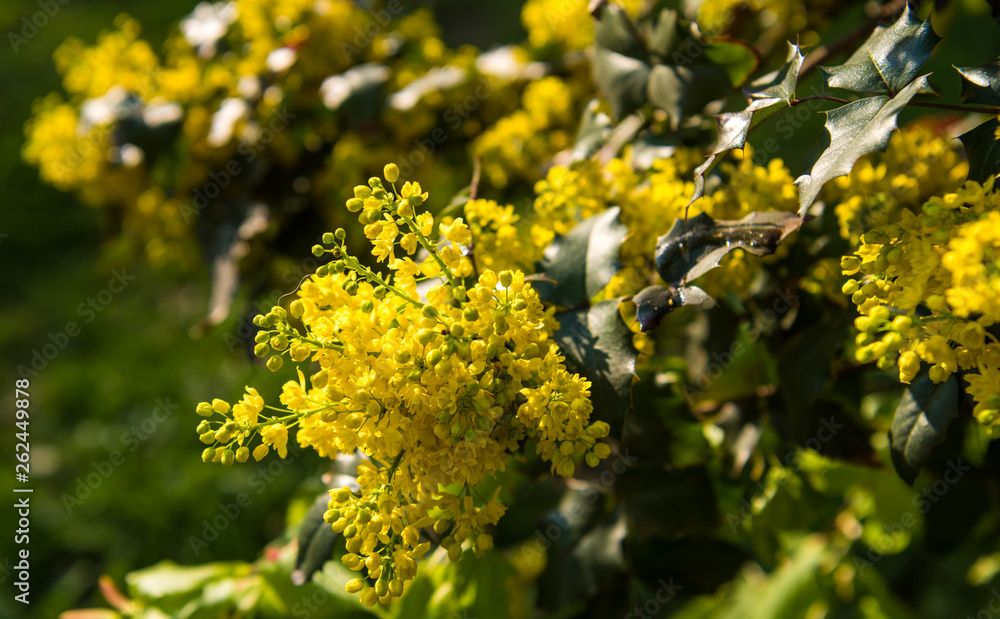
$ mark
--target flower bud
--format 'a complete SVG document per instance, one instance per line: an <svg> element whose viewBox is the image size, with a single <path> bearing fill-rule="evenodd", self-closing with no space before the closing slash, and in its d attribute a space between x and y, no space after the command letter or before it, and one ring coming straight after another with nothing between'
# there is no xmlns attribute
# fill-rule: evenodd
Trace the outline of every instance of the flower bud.
<svg viewBox="0 0 1000 619"><path fill-rule="evenodd" d="M389 163L384 166L383 173L386 181L390 183L394 183L398 180L399 176L399 170L397 165L393 163Z"/></svg>

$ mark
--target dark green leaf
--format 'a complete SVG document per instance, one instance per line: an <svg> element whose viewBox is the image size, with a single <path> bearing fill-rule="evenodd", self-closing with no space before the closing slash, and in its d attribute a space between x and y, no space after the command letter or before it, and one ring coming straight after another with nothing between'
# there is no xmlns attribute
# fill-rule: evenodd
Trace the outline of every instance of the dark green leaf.
<svg viewBox="0 0 1000 619"><path fill-rule="evenodd" d="M795 88L802 63L804 58L797 45L789 43L789 51L785 66L753 82L744 90L750 101L748 107L741 111L717 115L718 139L711 153L716 154L729 150L743 148L749 131L761 122L783 108L790 106L795 97Z"/></svg>
<svg viewBox="0 0 1000 619"><path fill-rule="evenodd" d="M891 428L890 436L892 459L898 473L903 480L912 484L924 463L937 443L943 441L949 424L958 414L958 381L954 375L940 385L932 382L927 371L922 371L907 388L897 407Z"/></svg>
<svg viewBox="0 0 1000 619"><path fill-rule="evenodd" d="M1000 125L1000 121L995 117L958 137L965 148L969 163L968 179L983 183L1000 172L1000 144L997 139L996 132Z"/></svg>
<svg viewBox="0 0 1000 619"><path fill-rule="evenodd" d="M699 112L708 103L727 95L731 88L725 66L710 64L692 64L688 66L666 65L655 65L649 73L648 96L650 102L666 111L670 119L671 127L676 130L682 118Z"/></svg>
<svg viewBox="0 0 1000 619"><path fill-rule="evenodd" d="M675 10L663 10L657 16L653 25L648 39L650 52L661 60L665 60L673 53L680 38L680 31L678 25L678 16Z"/></svg>
<svg viewBox="0 0 1000 619"><path fill-rule="evenodd" d="M637 354L632 342L633 334L619 314L619 298L601 302L589 308L559 314L560 327L554 337L566 359L566 365L569 371L581 374L592 382L591 397L594 407L595 417L610 424L614 432L623 426L625 417L631 406L631 387Z"/></svg>
<svg viewBox="0 0 1000 619"><path fill-rule="evenodd" d="M629 18L618 4L608 2L602 7L599 18L595 20L594 29L594 43L596 48L601 48L638 59L645 59L647 55L642 44L638 39Z"/></svg>
<svg viewBox="0 0 1000 619"><path fill-rule="evenodd" d="M597 99L593 99L588 102L583 111L571 154L571 160L576 161L588 158L600 150L612 134L612 120L605 114L597 110L601 102Z"/></svg>
<svg viewBox="0 0 1000 619"><path fill-rule="evenodd" d="M683 286L679 287L654 285L647 287L632 298L637 308L636 319L639 323L642 331L649 331L656 328L664 317L669 313L682 306L689 305L696 305L702 307L710 306L715 303L702 289L692 286Z"/></svg>
<svg viewBox="0 0 1000 619"><path fill-rule="evenodd" d="M962 79L962 99L967 103L974 103L993 106L1000 106L1000 58L978 67L954 67Z"/></svg>
<svg viewBox="0 0 1000 619"><path fill-rule="evenodd" d="M543 274L544 278L533 283L542 300L562 307L571 308L584 305L601 291L620 268L619 249L629 231L618 218L620 209L613 207L580 223L567 234L557 237L546 250L543 260L538 264L537 272Z"/></svg>
<svg viewBox="0 0 1000 619"><path fill-rule="evenodd" d="M894 97L878 96L864 98L827 112L828 118L825 126L830 138L830 144L815 163L809 174L800 176L795 182L800 188L800 214L804 214L815 200L824 184L829 180L849 173L857 159L864 155L886 149L891 133L896 129L896 118L905 105L928 83L925 75L911 83Z"/></svg>
<svg viewBox="0 0 1000 619"><path fill-rule="evenodd" d="M298 548L294 570L290 578L296 584L302 584L311 580L312 576L331 558L334 544L338 536L323 517L328 508L330 497L327 491L317 497L300 524L297 539ZM356 477L357 466L362 460L360 454L356 453L351 455L341 454L333 461L329 472L323 478L328 489L346 487L356 490L359 488Z"/></svg>
<svg viewBox="0 0 1000 619"><path fill-rule="evenodd" d="M321 569L324 563L332 558L334 544L338 536L324 519L323 514L327 511L330 498L329 494L323 493L317 497L313 504L307 512L302 523L298 537L298 550L294 570L291 575L292 581L296 584L303 584L311 579L313 574Z"/></svg>
<svg viewBox="0 0 1000 619"><path fill-rule="evenodd" d="M719 154L710 154L703 163L694 170L694 191L689 201L687 206L689 206L699 199L704 196L706 180L707 175L721 162Z"/></svg>
<svg viewBox="0 0 1000 619"><path fill-rule="evenodd" d="M667 234L659 238L656 251L656 263L658 272L665 281L675 285L693 280L718 265L720 260L730 251L739 248L759 256L773 253L780 242L801 225L801 220L796 214L787 212L755 212L740 220L716 220L705 212L687 220L678 218Z"/></svg>
<svg viewBox="0 0 1000 619"><path fill-rule="evenodd" d="M615 119L619 119L633 112L646 103L646 85L649 78L650 66L643 61L597 46L595 50L593 69L594 80L603 96L610 102Z"/></svg>
<svg viewBox="0 0 1000 619"><path fill-rule="evenodd" d="M941 38L936 35L929 21L923 22L907 7L902 15L892 26L877 28L863 45L842 65L821 69L827 76L827 86L866 93L885 93L891 95L899 92L910 84ZM924 82L919 86L925 92L932 92L928 83Z"/></svg>

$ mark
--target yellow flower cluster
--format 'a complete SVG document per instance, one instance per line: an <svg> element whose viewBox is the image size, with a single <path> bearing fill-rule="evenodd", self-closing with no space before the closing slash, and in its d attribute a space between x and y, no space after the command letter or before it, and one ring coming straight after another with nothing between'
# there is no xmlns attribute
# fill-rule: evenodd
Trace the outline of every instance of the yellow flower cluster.
<svg viewBox="0 0 1000 619"><path fill-rule="evenodd" d="M970 180L957 191L928 199L919 211L903 208L879 213L879 222L862 235L859 249L841 261L845 274L856 276L844 283L843 292L851 295L861 315L854 323L858 329L856 357L863 362L877 360L879 368L888 369L898 363L900 381L907 384L918 374L922 361L930 364L930 378L938 383L961 371L968 384L967 392L976 400L975 416L995 432L1000 430L1000 345L991 330L1000 318L1000 194L994 193L992 179L983 186Z"/></svg>
<svg viewBox="0 0 1000 619"><path fill-rule="evenodd" d="M505 187L514 178L524 178L534 182L540 177L542 168L557 153L571 146L578 115L577 102L583 97L574 95L572 85L557 77L551 76L532 82L525 89L522 100L523 108L499 120L478 137L474 145L474 154L481 158L483 169L491 185L500 188Z"/></svg>
<svg viewBox="0 0 1000 619"><path fill-rule="evenodd" d="M24 159L39 169L42 179L65 191L74 191L89 205L112 209L123 223L119 243L130 243L154 265L176 260L192 264L199 258L192 229L204 214L216 225L221 203L240 202L246 194L267 196L270 211L297 210L343 192L346 200L354 179L376 172L388 156L406 157L401 166L435 170L434 182L452 188L458 175L468 177L464 161L454 173L442 163L462 160L443 156L444 148L465 152L466 141L517 106L517 92L508 92L516 80L509 76L491 77L478 69L475 48L447 49L429 10L419 9L400 14L400 5L376 1L363 6L349 0L236 0L198 5L166 40L159 55L140 35L140 24L124 15L92 45L71 37L54 54L66 95L53 94L39 101L25 129ZM551 81L533 88L531 122L572 123L572 100ZM351 100L359 91L378 105ZM338 221L332 213L320 212L332 226ZM254 186L266 178L270 184L265 192ZM554 136L560 145L570 138Z"/></svg>
<svg viewBox="0 0 1000 619"><path fill-rule="evenodd" d="M842 236L854 245L858 243L860 234L873 226L883 224L898 207L916 210L929 198L954 191L960 187L968 172L968 163L962 155L958 142L936 134L923 126L913 126L893 133L885 154L867 156L859 160L848 175L834 179L825 185L822 195L825 203L833 205Z"/></svg>
<svg viewBox="0 0 1000 619"><path fill-rule="evenodd" d="M536 48L555 47L563 51L581 50L592 44L594 33L593 18L588 11L588 0L529 0L522 6L521 21L528 34L528 42ZM632 18L637 17L643 5L642 0L614 0L615 4L621 5Z"/></svg>
<svg viewBox="0 0 1000 619"><path fill-rule="evenodd" d="M474 487L504 469L508 455L529 441L557 475L572 476L581 459L593 467L610 454L608 445L599 441L610 430L605 422L591 422L590 382L567 371L552 335L556 323L520 270L478 271L468 256L474 234L461 218L436 225L432 216L421 208L428 196L417 183L406 182L397 190L398 168L390 163L383 176L357 187L346 208L358 214L373 255L388 271L373 270L346 249L344 229L326 235L312 253L334 258L303 283L287 311L279 307L258 318L257 355L270 356L268 368L278 370L285 355L295 362L312 361L313 373L283 385L281 416L260 420L264 402L253 388L231 409L225 402L201 403L197 412L207 416L221 415L222 421L203 421L198 431L208 446L202 458L227 464L248 458L248 440L259 432L263 442L252 455L262 458L271 447L284 457L289 428L297 426L296 440L327 458L360 450L369 460L357 467L359 491L333 490L326 520L347 539L344 565L365 575L347 583L366 605L388 604L416 574L416 560L430 548L420 530L431 526L454 561L470 546L477 554L493 545L488 529L506 510L495 495L484 501ZM503 216L477 223L472 230L503 226Z"/></svg>

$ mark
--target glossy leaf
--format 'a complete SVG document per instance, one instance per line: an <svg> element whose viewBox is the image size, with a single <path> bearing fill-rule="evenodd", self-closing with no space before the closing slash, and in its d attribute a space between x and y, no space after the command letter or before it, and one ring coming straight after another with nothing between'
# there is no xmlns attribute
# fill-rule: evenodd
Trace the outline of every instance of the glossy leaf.
<svg viewBox="0 0 1000 619"><path fill-rule="evenodd" d="M820 68L827 75L827 86L867 93L892 95L901 91L913 81L924 62L929 58L934 47L941 39L935 33L929 20L922 22L907 6L900 18L891 26L877 28L863 45L842 65ZM925 92L931 92L929 85L925 81L920 87Z"/></svg>
<svg viewBox="0 0 1000 619"><path fill-rule="evenodd" d="M823 151L809 173L801 176L795 182L800 191L800 214L804 214L815 200L824 184L831 179L849 174L858 158L873 152L885 150L891 134L897 127L896 122L899 112L927 83L926 76L921 76L893 97L883 96L868 97L842 106L826 113L828 117L825 126L830 138L829 146Z"/></svg>
<svg viewBox="0 0 1000 619"><path fill-rule="evenodd" d="M1000 106L1000 58L976 67L954 67L960 75L962 80L962 97L964 102L995 106Z"/></svg>
<svg viewBox="0 0 1000 619"><path fill-rule="evenodd" d="M1000 126L1000 120L992 117L990 120L959 136L965 148L969 163L968 179L983 183L988 179L1000 173L1000 143L997 138L996 132Z"/></svg>
<svg viewBox="0 0 1000 619"><path fill-rule="evenodd" d="M545 277L533 283L542 300L563 307L572 308L584 305L601 291L620 268L619 249L629 231L618 218L620 211L617 207L613 207L580 223L567 234L557 237L547 249L536 270Z"/></svg>
<svg viewBox="0 0 1000 619"><path fill-rule="evenodd" d="M750 101L748 107L741 111L717 115L718 139L711 153L716 154L729 150L743 148L749 130L778 111L791 105L795 97L795 88L804 58L798 46L790 43L787 61L781 68L751 83L745 92Z"/></svg>
<svg viewBox="0 0 1000 619"><path fill-rule="evenodd" d="M639 292L633 299L637 309L636 319L640 326L641 331L649 331L655 329L667 314L685 305L692 305L702 307L712 306L714 302L709 295L699 288L694 286L683 286L679 287L654 285L646 288Z"/></svg>
<svg viewBox="0 0 1000 619"><path fill-rule="evenodd" d="M958 381L954 375L940 385L932 382L928 373L924 371L920 373L907 388L896 409L890 433L892 459L898 473L903 480L912 484L936 444L943 441L949 424L958 414Z"/></svg>
<svg viewBox="0 0 1000 619"><path fill-rule="evenodd" d="M675 285L695 279L718 265L721 259L732 250L739 248L759 256L773 253L782 240L801 225L801 219L792 212L755 212L740 220L716 220L705 212L686 220L678 218L667 234L659 238L656 250L656 264L658 272L665 281Z"/></svg>
<svg viewBox="0 0 1000 619"><path fill-rule="evenodd" d="M611 424L613 434L622 428L627 411L631 408L631 387L635 371L637 351L633 345L633 333L619 315L619 298L601 302L588 308L559 314L560 329L553 335L566 359L566 366L569 371L581 374L591 381L591 399L593 403L595 418Z"/></svg>

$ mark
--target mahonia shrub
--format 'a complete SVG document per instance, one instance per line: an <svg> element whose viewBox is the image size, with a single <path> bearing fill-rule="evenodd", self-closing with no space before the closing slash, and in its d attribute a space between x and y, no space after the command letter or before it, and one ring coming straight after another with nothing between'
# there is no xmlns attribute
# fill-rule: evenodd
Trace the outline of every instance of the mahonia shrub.
<svg viewBox="0 0 1000 619"><path fill-rule="evenodd" d="M417 183L405 182L397 189L398 167L390 163L383 175L355 188L346 208L358 213L373 255L387 270L374 270L348 251L343 228L327 234L312 253L333 258L302 283L287 312L280 306L258 317L257 355L269 356L268 368L279 371L285 357L296 363L312 362L317 371L284 384L279 414L264 415L264 400L253 387L234 405L218 399L196 408L206 418L197 429L206 447L202 459L227 465L265 457L272 449L285 458L291 429L300 445L329 458L358 451L369 458L357 468L357 488L333 489L325 519L347 540L344 565L363 574L345 586L369 606L399 597L416 572L416 562L430 547L420 530L431 526L452 560L458 560L465 546L479 553L493 546L489 531L506 510L495 494L484 501L473 488L504 469L508 456L530 443L555 474L570 478L581 460L594 467L611 451L600 439L608 434L608 424L591 420L590 382L567 370L552 334L556 322L520 270L478 269L467 249L476 241L461 217L435 230L434 217L422 207L429 196Z"/></svg>
<svg viewBox="0 0 1000 619"><path fill-rule="evenodd" d="M987 330L1000 320L1000 271L997 267L997 251L1000 247L1000 196L994 192L992 177L983 185L971 180L954 192L929 198L919 209L899 208L883 214L880 223L861 235L860 247L843 261L844 274L854 276L843 285L861 315L854 322L858 330L856 358L862 362L875 361L882 370L898 365L899 381L908 384L919 374L922 362L929 364L929 378L937 384L960 372L974 401L976 419L988 426L992 437L1000 434L1000 341Z"/></svg>

